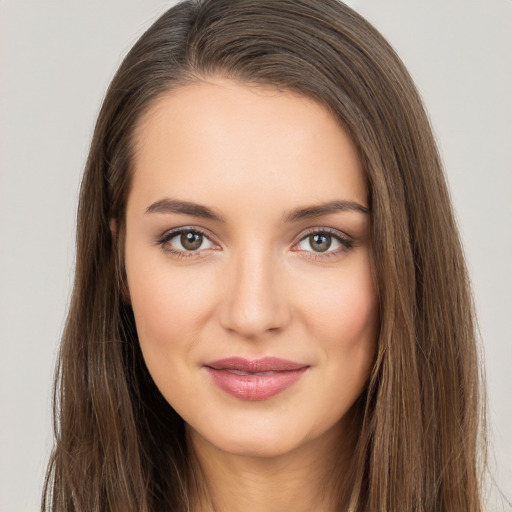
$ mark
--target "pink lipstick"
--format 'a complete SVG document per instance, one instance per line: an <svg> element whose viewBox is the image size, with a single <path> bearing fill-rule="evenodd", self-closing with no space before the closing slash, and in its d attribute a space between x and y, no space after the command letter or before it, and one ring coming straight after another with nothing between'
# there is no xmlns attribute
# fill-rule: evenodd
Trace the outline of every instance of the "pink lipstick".
<svg viewBox="0 0 512 512"><path fill-rule="evenodd" d="M270 357L253 360L249 360L238 357L233 357L205 363L204 366L215 384L230 395L243 400L262 400L270 398L280 393L290 387L300 379L310 366L278 358Z"/></svg>

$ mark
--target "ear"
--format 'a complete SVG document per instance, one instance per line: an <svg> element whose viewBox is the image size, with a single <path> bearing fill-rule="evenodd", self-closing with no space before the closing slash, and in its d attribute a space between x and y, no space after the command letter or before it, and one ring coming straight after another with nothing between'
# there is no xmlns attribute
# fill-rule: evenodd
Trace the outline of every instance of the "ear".
<svg viewBox="0 0 512 512"><path fill-rule="evenodd" d="M127 304L131 305L131 299L127 279L124 261L124 247L125 243L124 228L118 226L117 220L113 218L109 220L109 225L112 236L112 242L113 252L112 256L114 260L114 266L117 278L120 284L121 299Z"/></svg>

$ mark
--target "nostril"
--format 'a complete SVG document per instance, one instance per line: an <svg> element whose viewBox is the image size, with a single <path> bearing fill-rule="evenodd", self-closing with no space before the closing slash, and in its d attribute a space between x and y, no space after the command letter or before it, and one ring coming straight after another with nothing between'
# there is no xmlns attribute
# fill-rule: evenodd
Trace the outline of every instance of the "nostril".
<svg viewBox="0 0 512 512"><path fill-rule="evenodd" d="M240 303L225 307L221 322L223 326L228 332L235 333L246 338L255 338L264 335L275 334L282 330L288 323L288 316L284 308L268 304L263 308L242 309Z"/></svg>

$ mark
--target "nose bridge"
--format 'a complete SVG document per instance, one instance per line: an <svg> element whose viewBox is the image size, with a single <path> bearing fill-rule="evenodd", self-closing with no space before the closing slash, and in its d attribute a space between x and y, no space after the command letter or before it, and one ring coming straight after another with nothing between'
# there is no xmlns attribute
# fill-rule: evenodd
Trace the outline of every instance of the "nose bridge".
<svg viewBox="0 0 512 512"><path fill-rule="evenodd" d="M227 280L222 307L222 322L224 327L230 331L235 331L243 337L256 337L268 332L282 329L287 323L289 319L289 312L285 296L279 289L279 275L281 271L278 259L271 251L259 244L252 244L232 255L228 265L226 279Z"/></svg>

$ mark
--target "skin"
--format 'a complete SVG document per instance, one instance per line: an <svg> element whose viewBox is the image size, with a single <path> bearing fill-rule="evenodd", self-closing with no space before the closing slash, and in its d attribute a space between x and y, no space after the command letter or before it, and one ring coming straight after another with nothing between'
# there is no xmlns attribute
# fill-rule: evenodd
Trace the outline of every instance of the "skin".
<svg viewBox="0 0 512 512"><path fill-rule="evenodd" d="M354 433L350 427L352 406L363 390L374 360L378 330L378 299L372 278L370 255L370 214L360 210L368 207L368 189L357 149L345 130L316 102L288 91L237 83L218 76L170 91L156 100L137 125L133 182L127 203L125 259L128 289L144 359L158 388L183 419L209 494L218 511L332 510L332 466L348 461ZM306 364L308 369L296 384L269 399L254 401L233 397L214 384L203 364L233 355L251 359L272 356ZM219 219L199 217L196 210L185 213L149 207L166 199L194 202L209 208ZM292 220L290 212L332 201L349 201L363 208L324 212ZM199 250L187 250L173 230L185 227L204 234ZM331 246L322 253L311 245L310 234L331 233ZM196 496L196 510L212 510L209 502Z"/></svg>

